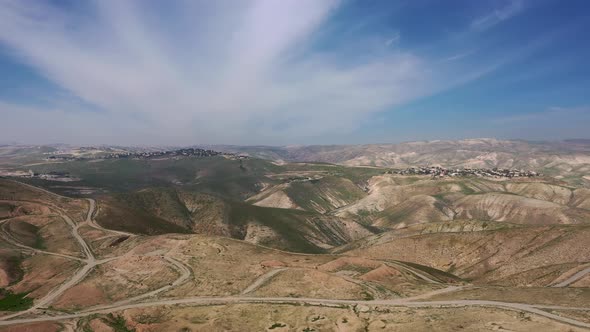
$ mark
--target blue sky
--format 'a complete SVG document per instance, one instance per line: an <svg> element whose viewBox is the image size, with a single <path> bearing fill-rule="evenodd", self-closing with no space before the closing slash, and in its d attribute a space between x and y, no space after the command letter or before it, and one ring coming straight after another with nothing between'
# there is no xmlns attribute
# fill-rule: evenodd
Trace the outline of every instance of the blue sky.
<svg viewBox="0 0 590 332"><path fill-rule="evenodd" d="M62 0L44 1L0 0L0 142L157 145L220 144L340 144L485 137L543 140L590 137L590 44L586 35L590 28L590 2L583 0L512 0L464 1L414 0L410 1L374 0L128 1L111 0L79 1Z"/></svg>

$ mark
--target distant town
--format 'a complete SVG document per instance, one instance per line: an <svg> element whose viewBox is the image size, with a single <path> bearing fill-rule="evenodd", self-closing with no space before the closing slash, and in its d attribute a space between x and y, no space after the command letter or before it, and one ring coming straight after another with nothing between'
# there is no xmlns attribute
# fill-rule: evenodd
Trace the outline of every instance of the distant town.
<svg viewBox="0 0 590 332"><path fill-rule="evenodd" d="M535 177L540 176L543 174L533 171L515 169L495 168L490 169L480 168L475 168L449 169L441 167L410 167L410 168L399 170L390 170L385 173L389 174L410 175L431 175L433 178L440 177L474 176L483 177L503 177L507 178L530 177Z"/></svg>
<svg viewBox="0 0 590 332"><path fill-rule="evenodd" d="M71 161L78 160L107 159L148 159L174 157L209 157L221 155L231 159L247 159L247 156L230 153L224 153L212 150L195 148L185 148L181 149L162 151L147 151L135 152L127 151L102 153L94 156L92 155L85 155L79 156L68 154L51 155L46 159L53 160Z"/></svg>
<svg viewBox="0 0 590 332"><path fill-rule="evenodd" d="M70 175L69 172L55 171L51 171L47 173L38 173L31 170L26 171L18 170L8 171L4 170L0 170L0 177L13 177L26 178L47 180L52 181L65 182L69 182L80 181L81 179Z"/></svg>

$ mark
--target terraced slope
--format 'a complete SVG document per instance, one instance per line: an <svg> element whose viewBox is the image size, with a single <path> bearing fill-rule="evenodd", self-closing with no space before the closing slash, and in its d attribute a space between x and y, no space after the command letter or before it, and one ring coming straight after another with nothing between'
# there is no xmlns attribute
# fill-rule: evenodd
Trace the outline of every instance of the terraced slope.
<svg viewBox="0 0 590 332"><path fill-rule="evenodd" d="M513 193L522 196L555 203L562 205L568 205L573 195L572 190L566 187L543 183L537 182L533 182L529 183L507 183L505 186L507 192Z"/></svg>
<svg viewBox="0 0 590 332"><path fill-rule="evenodd" d="M590 261L590 248L587 244L590 233L590 226L537 226L515 227L511 226L497 229L466 232L462 230L428 233L421 230L417 232L408 232L404 230L393 231L380 235L372 236L336 250L352 255L378 259L392 259L413 262L433 267L479 283L518 286L532 285L547 286L562 274L574 267ZM445 224L452 225L453 221ZM396 236L396 231L401 233Z"/></svg>
<svg viewBox="0 0 590 332"><path fill-rule="evenodd" d="M356 202L334 211L333 214L343 217L356 218L367 224L386 229L401 228L417 223L425 223L459 219L467 219L539 225L544 224L580 224L590 222L590 209L585 208L588 204L588 194L585 189L572 189L562 185L527 179L510 181L504 180L469 178L451 178L434 180L427 177L409 177L384 174L370 179L368 195Z"/></svg>
<svg viewBox="0 0 590 332"><path fill-rule="evenodd" d="M266 189L257 195L246 200L254 205L281 208L293 208L318 212L323 214L353 203L362 198L366 195L364 191L350 180L346 178L334 176L320 177L322 178L306 181L297 181L279 185Z"/></svg>
<svg viewBox="0 0 590 332"><path fill-rule="evenodd" d="M411 197L397 205L388 208L376 214L375 218L371 225L381 228L390 229L399 228L403 228L413 224L428 222L435 222L453 220L455 216L455 212L444 203L434 197L426 195L417 195Z"/></svg>
<svg viewBox="0 0 590 332"><path fill-rule="evenodd" d="M578 207L579 208L586 209L590 210L590 189L581 188L573 191L573 194L569 203L572 206Z"/></svg>
<svg viewBox="0 0 590 332"><path fill-rule="evenodd" d="M467 196L453 203L453 206L458 218L500 221L531 224L574 224L588 222L590 221L590 211L581 209L571 208L554 203L545 201L512 195L497 193L487 193L485 194Z"/></svg>

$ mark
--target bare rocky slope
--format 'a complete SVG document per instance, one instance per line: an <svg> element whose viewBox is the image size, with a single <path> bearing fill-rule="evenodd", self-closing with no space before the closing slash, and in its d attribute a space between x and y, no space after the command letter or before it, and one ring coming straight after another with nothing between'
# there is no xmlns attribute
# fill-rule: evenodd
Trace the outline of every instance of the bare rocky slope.
<svg viewBox="0 0 590 332"><path fill-rule="evenodd" d="M331 212L332 214L348 218L357 218L366 224L386 228L402 228L412 224L461 219L466 219L536 225L545 224L581 224L590 222L590 211L587 207L589 198L586 189L572 189L565 185L545 182L541 180L511 180L471 178L450 178L433 180L426 176L416 176L412 177L384 174L370 179L367 186L368 192L366 196L353 203Z"/></svg>
<svg viewBox="0 0 590 332"><path fill-rule="evenodd" d="M95 195L93 199L64 197L8 180L0 179L0 328L56 331L79 328L86 330L214 330L220 326L227 330L381 330L408 329L479 330L492 329L569 331L589 327L590 223L588 190L551 178L518 179L465 177L436 179L425 176L405 176L385 174L386 169L314 164L277 165L261 160L236 161L217 158L208 160L176 159L141 162L86 163L76 162L64 166L81 177L91 167L128 181L121 184L111 178L105 187L109 194ZM97 185L109 176L99 172L89 184Z"/></svg>
<svg viewBox="0 0 590 332"><path fill-rule="evenodd" d="M334 251L376 259L393 259L423 264L452 273L462 278L472 280L477 283L518 286L534 285L539 286L548 286L560 275L581 264L590 262L590 253L587 239L590 235L590 226L546 226L508 227L490 230L484 228L466 231L459 229L448 231L425 232L421 230L414 232L407 232L401 229L398 236L395 231L369 237ZM447 227L453 227L451 223L446 223Z"/></svg>

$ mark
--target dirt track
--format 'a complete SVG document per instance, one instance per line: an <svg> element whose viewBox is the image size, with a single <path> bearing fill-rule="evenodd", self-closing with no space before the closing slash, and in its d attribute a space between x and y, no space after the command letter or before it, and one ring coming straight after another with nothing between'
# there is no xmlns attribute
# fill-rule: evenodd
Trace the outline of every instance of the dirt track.
<svg viewBox="0 0 590 332"><path fill-rule="evenodd" d="M534 314L579 327L590 328L590 324L569 318L563 317L548 312L541 309L576 310L586 310L590 312L590 308L576 308L556 306L541 306L526 304L495 301L475 300L431 301L410 301L406 299L365 301L359 300L347 300L279 297L267 297L263 298L239 296L240 297L195 297L179 299L161 300L114 306L79 313L56 316L48 316L7 321L0 321L1 326L47 321L54 321L78 318L98 314L104 314L128 309L167 305L214 305L238 303L270 303L275 304L294 303L321 306L344 305L387 306L431 308L476 306L491 307L530 313Z"/></svg>
<svg viewBox="0 0 590 332"><path fill-rule="evenodd" d="M79 243L86 258L84 261L85 265L80 269L69 279L44 297L39 300L29 309L9 315L0 317L0 320L4 320L20 316L24 314L29 313L41 308L55 300L67 290L81 281L96 265L104 263L116 258L113 258L97 261L94 256L90 248L84 239L80 235L77 230L78 228L71 219L67 215L60 211L56 211L71 228L71 232L74 237ZM94 207L94 205L90 205L88 215L92 215ZM39 250L25 246L29 250L37 251ZM23 245L18 245L22 247Z"/></svg>
<svg viewBox="0 0 590 332"><path fill-rule="evenodd" d="M126 232L109 229L107 229L98 224L92 217L96 209L96 201L93 199L89 198L86 200L90 203L89 211L85 220L86 224L96 229L107 232L117 234L115 235L130 236L135 236L135 234L130 233Z"/></svg>
<svg viewBox="0 0 590 332"><path fill-rule="evenodd" d="M590 324L573 319L559 316L543 310L571 310L590 311L590 308L578 308L480 300L419 301L418 300L445 292L455 291L462 288L456 286L420 295L415 297L389 300L374 300L370 301L304 298L231 296L221 297L191 297L187 298L136 302L154 296L159 293L182 284L190 278L191 270L179 261L170 257L162 256L179 271L180 277L171 284L148 293L115 303L90 309L77 313L52 316L48 314L32 318L10 319L26 314L31 314L55 300L67 290L78 283L97 265L119 258L115 257L102 260L96 260L89 246L77 231L78 226L62 211L58 212L71 228L72 234L80 244L86 257L84 266L79 270L68 280L39 300L29 309L6 316L0 317L0 326L4 326L47 321L55 321L79 318L95 314L104 314L128 309L167 305L213 305L237 303L294 303L321 306L341 305L394 306L432 308L478 306L491 307L535 314L567 324L590 329ZM253 291L267 280L283 269L277 269L265 274L256 280L244 290L243 294ZM571 283L590 273L590 267L577 273L561 283L566 286ZM93 223L92 216L96 206L94 200L89 200L89 209L86 220L88 224ZM110 231L101 227L96 224L101 230ZM30 250L38 249L23 246Z"/></svg>
<svg viewBox="0 0 590 332"><path fill-rule="evenodd" d="M247 294L252 292L259 288L260 286L273 277L277 274L284 270L286 270L286 268L279 268L270 271L257 279L249 286L245 289L243 290L242 294Z"/></svg>
<svg viewBox="0 0 590 332"><path fill-rule="evenodd" d="M565 280L554 285L551 287L566 287L575 282L581 279L587 275L590 274L590 267L587 268L582 270L576 273Z"/></svg>

